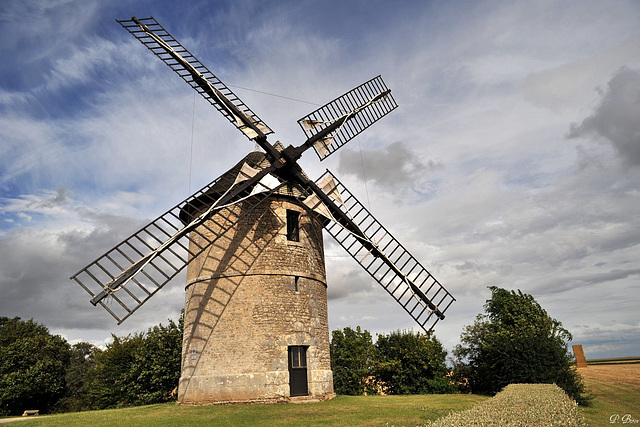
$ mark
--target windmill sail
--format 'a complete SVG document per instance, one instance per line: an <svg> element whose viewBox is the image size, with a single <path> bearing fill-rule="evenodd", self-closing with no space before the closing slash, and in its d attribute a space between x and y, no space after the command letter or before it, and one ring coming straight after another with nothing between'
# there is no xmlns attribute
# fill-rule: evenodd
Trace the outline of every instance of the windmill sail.
<svg viewBox="0 0 640 427"><path fill-rule="evenodd" d="M254 113L220 80L192 54L159 24L153 17L139 19L135 18L128 20L116 20L128 31L183 79L217 109L249 139L267 135L274 132Z"/></svg>
<svg viewBox="0 0 640 427"><path fill-rule="evenodd" d="M334 206L348 216L358 229L351 229L336 221L327 221L325 227L329 233L410 315L426 332L431 331L437 322L445 317L444 314L455 299L440 283L434 276L430 273L382 226L337 178L328 171L315 182L332 199ZM326 207L318 209L319 198L308 198L309 208L317 212L327 211Z"/></svg>
<svg viewBox="0 0 640 427"><path fill-rule="evenodd" d="M233 183L224 185L224 175L206 186L136 232L128 238L71 277L91 295L93 305L101 304L120 324L163 287L187 265L190 259L198 255L275 191L282 182L266 172L243 165ZM221 204L232 189L241 193L231 203ZM245 201L240 211L223 208L240 201ZM208 219L213 222L216 233L207 223ZM220 193L221 184L227 189ZM112 299L117 304L108 304ZM253 183L251 177L258 182Z"/></svg>
<svg viewBox="0 0 640 427"><path fill-rule="evenodd" d="M268 143L266 135L274 132L206 67L171 35L153 17L140 19L134 18L116 21L166 64L219 111L248 138L256 142L267 154L254 152L225 174L163 214L71 277L91 295L91 303L105 308L120 324L174 277L195 257L199 255L283 185L298 186L309 195L303 203L322 220L327 230L347 251L408 313L427 332L431 330L455 299L364 207L329 171L315 182L310 180L297 163L297 159L311 146L322 160L397 107L396 103L381 77L377 76L314 111L298 121L308 140L297 147ZM224 209L241 201L240 209ZM244 161L253 156L257 162Z"/></svg>
<svg viewBox="0 0 640 427"><path fill-rule="evenodd" d="M302 118L298 122L306 136L313 144L314 149L321 160L327 157L364 130L397 107L396 103L381 77L377 76L339 97Z"/></svg>

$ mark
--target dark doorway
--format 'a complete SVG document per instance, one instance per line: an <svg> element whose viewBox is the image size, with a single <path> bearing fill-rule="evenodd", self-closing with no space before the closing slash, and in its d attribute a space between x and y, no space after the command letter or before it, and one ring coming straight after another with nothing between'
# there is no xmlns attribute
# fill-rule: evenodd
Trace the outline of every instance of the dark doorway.
<svg viewBox="0 0 640 427"><path fill-rule="evenodd" d="M288 352L290 383L290 396L304 396L308 395L307 369L306 346L290 346Z"/></svg>

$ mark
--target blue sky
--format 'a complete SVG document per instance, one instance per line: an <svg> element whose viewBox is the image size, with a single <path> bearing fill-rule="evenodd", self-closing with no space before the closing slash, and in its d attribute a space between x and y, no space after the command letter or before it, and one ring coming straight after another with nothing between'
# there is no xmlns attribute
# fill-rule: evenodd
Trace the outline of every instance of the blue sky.
<svg viewBox="0 0 640 427"><path fill-rule="evenodd" d="M436 336L451 350L463 330L481 311L491 285L528 292L584 346L587 357L639 356L640 194L640 4L635 1L431 1L140 1L4 0L0 5L0 300L0 315L35 319L68 339L104 344L112 332L121 336L176 317L183 303L183 282L174 281L119 327L106 312L89 304L87 294L67 278L131 233L231 167L253 147L226 120L117 24L114 19L153 16L238 94L276 133L269 140L297 145L304 140L296 119L380 73L401 106L321 164L312 153L300 160L310 177L330 168L387 228L458 298L436 330ZM327 236L330 329L359 325L375 333L412 328L412 320Z"/></svg>

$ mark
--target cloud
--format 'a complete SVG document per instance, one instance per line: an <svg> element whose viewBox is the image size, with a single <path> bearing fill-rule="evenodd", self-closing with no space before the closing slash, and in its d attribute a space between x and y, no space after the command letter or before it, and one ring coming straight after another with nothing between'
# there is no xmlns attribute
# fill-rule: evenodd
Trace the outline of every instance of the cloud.
<svg viewBox="0 0 640 427"><path fill-rule="evenodd" d="M64 56L69 48L75 44L78 34L86 33L89 26L94 25L101 8L101 2L74 0L30 0L32 1L2 2L0 9L0 37L3 41L3 47L9 52L23 52L23 54L13 56L10 61L1 61L0 72L10 78L4 83L20 90L39 86L50 67L53 58Z"/></svg>
<svg viewBox="0 0 640 427"><path fill-rule="evenodd" d="M68 269L73 265L79 265L78 259L69 255L65 246L61 244L61 232L31 228L14 229L0 237L0 290L3 296L0 302L0 311L5 315L17 315L24 318L35 318L51 327L69 327L74 325L74 316L89 312L88 307L80 302L87 299L68 279L72 272ZM95 317L87 316L85 320L86 326L94 325ZM70 314L71 308L73 315L64 316L63 313Z"/></svg>
<svg viewBox="0 0 640 427"><path fill-rule="evenodd" d="M589 137L596 137L611 143L624 163L631 166L640 166L640 69L630 69L624 66L612 77L602 94L602 98L592 115L588 116L580 124L572 123L568 138Z"/></svg>
<svg viewBox="0 0 640 427"><path fill-rule="evenodd" d="M590 274L585 274L562 277L555 278L547 282L545 286L538 288L536 291L551 294L556 293L560 293L577 289L584 289L584 287L589 286L622 280L627 278L640 276L640 269L635 268L631 269L613 269L609 271L603 271L599 267L598 271Z"/></svg>
<svg viewBox="0 0 640 427"><path fill-rule="evenodd" d="M60 187L56 191L44 190L39 194L33 195L24 195L15 199L5 199L2 208L2 212L14 212L18 211L23 212L36 212L40 213L54 211L58 206L63 206L69 202L69 193L67 189Z"/></svg>
<svg viewBox="0 0 640 427"><path fill-rule="evenodd" d="M355 140L321 164L310 153L300 163L312 177L328 166L361 201L368 181L367 208L457 299L436 331L449 348L456 344L462 325L471 323L489 294L485 286L498 285L533 294L550 313L585 336L598 330L603 351L616 351L605 335L613 329L606 314L615 314L628 344L637 330L637 309L624 301L637 290L636 262L640 255L639 193L640 168L619 168L618 154L637 166L632 117L640 116L630 98L637 77L640 15L637 3L572 0L566 3L504 5L499 2L404 2L403 7L379 1L374 9L363 2L332 2L310 14L311 1L220 1L216 7L179 8L165 0L140 0L139 9L153 7L157 20L226 83L322 104L379 73L392 90L400 107L361 135L362 152ZM183 278L176 278L117 330L109 314L88 304L88 295L67 277L190 193L222 173L253 147L211 107L114 21L138 13L118 2L58 0L0 2L0 36L7 61L0 62L0 311L39 320L71 339L104 339L110 334L144 329L178 312L183 302ZM374 332L413 328L412 319L329 237L326 242L330 327L361 326ZM285 145L302 142L296 121L314 106L234 87L234 92L275 130ZM570 122L575 121L573 136L606 142L580 141L577 152L565 139ZM632 353L633 343L621 350ZM602 84L600 96L592 89Z"/></svg>
<svg viewBox="0 0 640 427"><path fill-rule="evenodd" d="M442 168L443 164L430 160L424 160L405 143L398 141L380 149L367 149L358 151L351 149L343 148L340 154L338 169L340 173L356 176L363 180L371 181L380 187L390 191L409 186L415 186L431 172Z"/></svg>
<svg viewBox="0 0 640 427"><path fill-rule="evenodd" d="M371 292L374 281L355 261L349 258L334 259L331 266L331 270L328 273L328 300L331 301L347 298L354 298L361 301L364 298Z"/></svg>
<svg viewBox="0 0 640 427"><path fill-rule="evenodd" d="M0 235L0 311L3 315L33 318L54 330L100 330L114 327L115 323L105 311L88 304L89 296L74 282L68 279L71 275L142 226L143 222L139 218L113 214L108 210L89 208L71 197L65 188L54 191L46 191L33 195L24 195L11 200L4 199L1 214L14 216L13 227ZM129 331L147 327L149 316L155 317L156 323L175 316L183 303L182 296L178 297L176 293L182 294L182 282L177 286L170 285L149 304L150 308L144 307L140 312L147 313L125 326ZM112 203L105 203L117 212L116 197ZM32 217L30 221L23 221L24 216ZM128 196L123 195L125 204Z"/></svg>
<svg viewBox="0 0 640 427"><path fill-rule="evenodd" d="M46 80L45 84L47 91L56 91L65 87L89 84L93 85L93 89L104 89L104 85L112 82L108 74L103 73L103 70L109 68L113 69L123 53L122 47L112 42L96 37L90 37L86 42L86 46L72 48L69 52L55 60L50 71L45 76ZM95 85L95 81L100 81L101 85Z"/></svg>
<svg viewBox="0 0 640 427"><path fill-rule="evenodd" d="M559 66L532 72L526 78L523 83L524 94L527 100L537 105L556 110L563 107L579 104L583 100L584 96L607 79L623 64L637 64L637 53L640 48L640 35L635 35L623 41L623 42L601 52L596 53L590 56L566 63Z"/></svg>
<svg viewBox="0 0 640 427"><path fill-rule="evenodd" d="M624 323L610 320L597 326L577 325L572 328L573 343L582 344L587 358L591 358L595 355L602 354L617 354L633 355L637 351L633 343L636 339L640 328L638 324Z"/></svg>

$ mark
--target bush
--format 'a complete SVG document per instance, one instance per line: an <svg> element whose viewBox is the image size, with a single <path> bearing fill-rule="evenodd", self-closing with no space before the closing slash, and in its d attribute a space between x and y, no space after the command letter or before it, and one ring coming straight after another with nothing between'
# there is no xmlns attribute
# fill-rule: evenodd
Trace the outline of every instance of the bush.
<svg viewBox="0 0 640 427"><path fill-rule="evenodd" d="M175 391L178 385L181 371L182 343L182 327L170 320L168 326L158 325L148 330L138 350L134 355L134 360L127 377L131 383L131 387L136 396L135 404L149 404L167 402L176 398Z"/></svg>
<svg viewBox="0 0 640 427"><path fill-rule="evenodd" d="M112 334L113 341L102 351L95 355L95 366L87 372L87 387L91 409L105 409L136 405L136 396L132 389L134 385L130 382L129 373L132 369L136 354L142 346L143 334L138 333L132 336L118 337Z"/></svg>
<svg viewBox="0 0 640 427"><path fill-rule="evenodd" d="M26 409L38 409L41 413L79 411L166 402L175 399L180 374L183 324L181 318L178 324L170 320L168 326L158 325L145 332L125 337L113 336L113 340L104 351L89 343L81 342L71 347L65 339L56 335L51 335L46 327L31 320L23 321L19 318L0 317L0 415L20 414Z"/></svg>

